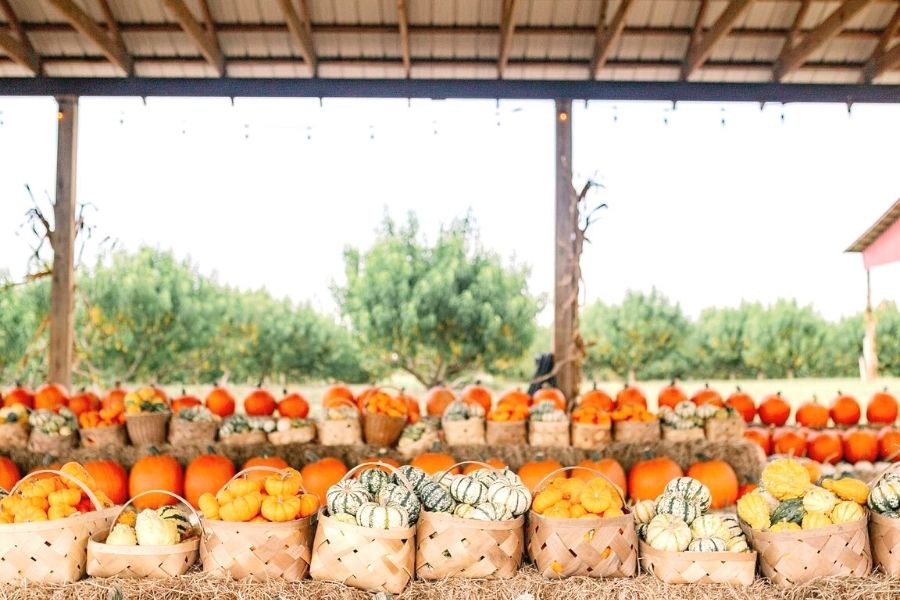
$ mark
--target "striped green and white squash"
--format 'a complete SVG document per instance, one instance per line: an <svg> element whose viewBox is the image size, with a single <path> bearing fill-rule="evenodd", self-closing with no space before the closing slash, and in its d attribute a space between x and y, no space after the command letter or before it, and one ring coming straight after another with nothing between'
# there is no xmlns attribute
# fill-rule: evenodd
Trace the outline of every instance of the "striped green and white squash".
<svg viewBox="0 0 900 600"><path fill-rule="evenodd" d="M487 490L487 494L486 499L490 502L503 505L511 512L514 517L524 514L529 509L532 500L532 496L528 488L521 484L513 483L508 480L503 479L493 482Z"/></svg>
<svg viewBox="0 0 900 600"><path fill-rule="evenodd" d="M157 512L162 519L171 520L175 522L179 535L184 536L191 528L190 522L186 515L179 507L171 505L166 505L159 508Z"/></svg>
<svg viewBox="0 0 900 600"><path fill-rule="evenodd" d="M332 518L340 522L348 524L357 525L357 520L355 515L351 515L346 513L338 513L330 516Z"/></svg>
<svg viewBox="0 0 900 600"><path fill-rule="evenodd" d="M422 484L418 492L421 503L425 510L432 512L452 512L456 503L451 495L449 491L436 482L429 481Z"/></svg>
<svg viewBox="0 0 900 600"><path fill-rule="evenodd" d="M699 419L704 421L713 417L720 409L712 404L704 404L697 407L696 412L696 417Z"/></svg>
<svg viewBox="0 0 900 600"><path fill-rule="evenodd" d="M326 502L330 516L342 513L355 515L360 507L365 503L373 500L365 485L357 480L346 479L338 482L330 487L326 494Z"/></svg>
<svg viewBox="0 0 900 600"><path fill-rule="evenodd" d="M648 544L655 549L680 552L685 550L691 541L691 534L689 526L679 517L669 514L657 514L647 526L645 537Z"/></svg>
<svg viewBox="0 0 900 600"><path fill-rule="evenodd" d="M406 478L416 491L425 481L431 481L431 479L426 472L419 468L411 465L403 465L397 470ZM405 485L402 479L396 473L392 475L392 482L399 485Z"/></svg>
<svg viewBox="0 0 900 600"><path fill-rule="evenodd" d="M636 523L640 524L645 523L649 523L656 514L656 503L652 500L647 499L636 502L632 509L632 513Z"/></svg>
<svg viewBox="0 0 900 600"><path fill-rule="evenodd" d="M882 517L883 516L889 518L893 518L895 519L900 518L900 512L896 511L887 511L889 512L880 513Z"/></svg>
<svg viewBox="0 0 900 600"><path fill-rule="evenodd" d="M705 537L703 538L698 538L691 541L687 548L687 551L696 552L725 552L727 548L726 542L720 538L716 537Z"/></svg>
<svg viewBox="0 0 900 600"><path fill-rule="evenodd" d="M458 504L454 509L452 515L461 518L471 518L471 514L475 507L470 504Z"/></svg>
<svg viewBox="0 0 900 600"><path fill-rule="evenodd" d="M380 491L377 497L378 502L382 504L397 504L406 509L409 517L409 523L413 524L417 522L420 515L421 507L421 503L418 497L414 492L410 492L405 486L401 486L394 484L386 484Z"/></svg>
<svg viewBox="0 0 900 600"><path fill-rule="evenodd" d="M656 511L657 516L662 514L676 516L689 525L702 513L699 505L682 497L666 494L657 502Z"/></svg>
<svg viewBox="0 0 900 600"><path fill-rule="evenodd" d="M373 468L363 470L359 476L359 481L365 485L369 493L374 495L378 494L381 489L385 484L389 483L391 478L388 473L378 468Z"/></svg>
<svg viewBox="0 0 900 600"><path fill-rule="evenodd" d="M449 490L451 495L457 502L477 505L485 500L488 492L488 487L483 482L468 476L462 475L452 479Z"/></svg>
<svg viewBox="0 0 900 600"><path fill-rule="evenodd" d="M900 510L900 480L882 478L872 489L869 495L867 503L870 508L880 513L886 513Z"/></svg>
<svg viewBox="0 0 900 600"><path fill-rule="evenodd" d="M439 472L432 476L432 480L440 485L449 491L452 483L458 478L464 476L455 474Z"/></svg>
<svg viewBox="0 0 900 600"><path fill-rule="evenodd" d="M729 530L722 520L716 515L708 514L697 517L690 525L692 535L694 539L707 538L718 538L725 541L729 540L732 536Z"/></svg>
<svg viewBox="0 0 900 600"><path fill-rule="evenodd" d="M402 507L395 504L390 504L384 505L373 502L367 502L360 507L356 515L357 524L364 527L376 529L382 529L405 528L410 526L408 512Z"/></svg>
<svg viewBox="0 0 900 600"><path fill-rule="evenodd" d="M681 419L690 419L694 417L697 411L696 405L690 401L683 401L676 404L673 411L676 416Z"/></svg>
<svg viewBox="0 0 900 600"><path fill-rule="evenodd" d="M519 475L505 466L502 470L496 471L497 479L505 480L515 485L524 485L521 478L518 476Z"/></svg>
<svg viewBox="0 0 900 600"><path fill-rule="evenodd" d="M740 526L738 518L734 515L729 514L727 515L721 515L720 518L729 532L731 538L743 535L743 532Z"/></svg>
<svg viewBox="0 0 900 600"><path fill-rule="evenodd" d="M746 537L742 534L734 537L726 541L726 550L730 552L749 552L750 550Z"/></svg>
<svg viewBox="0 0 900 600"><path fill-rule="evenodd" d="M481 467L471 472L469 476L483 482L487 485L489 485L501 477L500 471L488 468Z"/></svg>
<svg viewBox="0 0 900 600"><path fill-rule="evenodd" d="M499 504L488 502L482 502L474 507L467 518L486 521L500 521L513 519L512 513L504 506Z"/></svg>
<svg viewBox="0 0 900 600"><path fill-rule="evenodd" d="M682 498L698 505L703 513L710 508L711 501L711 494L709 488L699 481L690 477L679 477L669 481L664 490L663 494Z"/></svg>
<svg viewBox="0 0 900 600"><path fill-rule="evenodd" d="M637 523L636 526L636 532L639 538L646 541L646 537L649 523Z"/></svg>
<svg viewBox="0 0 900 600"><path fill-rule="evenodd" d="M660 420L663 424L669 424L674 420L678 418L675 414L674 410L669 406L663 406L658 410L657 415Z"/></svg>

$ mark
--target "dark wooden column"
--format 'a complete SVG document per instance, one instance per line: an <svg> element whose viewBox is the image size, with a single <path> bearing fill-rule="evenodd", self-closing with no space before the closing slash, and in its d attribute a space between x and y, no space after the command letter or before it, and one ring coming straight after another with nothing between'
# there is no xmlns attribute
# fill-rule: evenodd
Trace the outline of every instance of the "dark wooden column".
<svg viewBox="0 0 900 600"><path fill-rule="evenodd" d="M74 320L73 316L75 219L77 134L78 99L74 96L58 97L58 135L57 176L54 209L54 226L50 238L54 254L51 289L50 310L49 381L70 387L74 344Z"/></svg>
<svg viewBox="0 0 900 600"><path fill-rule="evenodd" d="M571 113L572 101L568 99L557 99L555 104L556 136L556 184L555 189L556 205L554 313L553 346L554 359L557 366L557 384L570 401L576 396L580 376L576 364L572 362L575 351L575 312L577 308L577 282L575 278L575 234L577 226L576 206L572 184L572 117Z"/></svg>

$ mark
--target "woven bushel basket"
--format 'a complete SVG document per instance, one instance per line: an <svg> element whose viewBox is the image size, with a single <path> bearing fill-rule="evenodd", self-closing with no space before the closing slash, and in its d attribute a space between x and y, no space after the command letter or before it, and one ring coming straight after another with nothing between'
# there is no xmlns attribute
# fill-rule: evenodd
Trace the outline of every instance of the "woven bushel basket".
<svg viewBox="0 0 900 600"><path fill-rule="evenodd" d="M527 551L539 573L546 578L563 578L573 576L602 577L633 577L638 573L638 540L633 517L630 512L618 517L600 518L548 518L529 510L526 529ZM606 479L600 472L583 467L571 467L556 470L546 476L535 488L535 496L555 475L574 469L584 470Z"/></svg>
<svg viewBox="0 0 900 600"><path fill-rule="evenodd" d="M71 450L77 446L78 438L76 433L72 433L68 435L51 435L32 428L29 438L27 449L31 452L38 454L44 454L57 457L64 456Z"/></svg>
<svg viewBox="0 0 900 600"><path fill-rule="evenodd" d="M0 426L0 448L8 449L11 448L26 448L29 438L29 431L27 423L2 423Z"/></svg>
<svg viewBox="0 0 900 600"><path fill-rule="evenodd" d="M81 439L81 445L86 448L95 448L115 446L125 446L127 441L126 433L124 425L113 425L108 426L89 428L84 428L79 430L79 434Z"/></svg>
<svg viewBox="0 0 900 600"><path fill-rule="evenodd" d="M713 418L707 419L704 426L706 439L712 442L727 442L738 439L741 439L746 428L746 423L740 415L733 415L729 417L722 419Z"/></svg>
<svg viewBox="0 0 900 600"><path fill-rule="evenodd" d="M212 420L208 421L189 421L175 417L169 423L168 441L172 446L191 445L201 445L206 443L210 443L215 441L218 429L218 423Z"/></svg>
<svg viewBox="0 0 900 600"><path fill-rule="evenodd" d="M665 583L670 584L722 584L748 586L752 584L755 578L757 552L682 552L664 551L653 548L641 540L640 545L641 562L643 569Z"/></svg>
<svg viewBox="0 0 900 600"><path fill-rule="evenodd" d="M531 421L529 424L529 444L533 446L544 447L564 447L569 446L570 425L568 421Z"/></svg>
<svg viewBox="0 0 900 600"><path fill-rule="evenodd" d="M482 418L469 418L464 420L442 420L442 428L444 435L445 442L449 445L482 445L486 443L485 434L485 420Z"/></svg>
<svg viewBox="0 0 900 600"><path fill-rule="evenodd" d="M602 449L612 441L612 431L610 426L606 426L590 424L585 424L573 422L571 426L571 434L572 446L581 449Z"/></svg>
<svg viewBox="0 0 900 600"><path fill-rule="evenodd" d="M414 574L415 564L416 527L388 529L375 529L342 522L326 515L326 508L319 511L319 521L315 536L310 573L312 580L332 581L367 591L398 594L404 590ZM391 466L379 462L361 464L345 474L344 480L362 468L371 468L372 464L378 465L394 473L398 472ZM413 489L405 477L400 476L409 491Z"/></svg>
<svg viewBox="0 0 900 600"><path fill-rule="evenodd" d="M618 442L639 443L651 443L659 440L661 436L660 428L660 424L658 420L651 421L619 421L613 423L613 439Z"/></svg>
<svg viewBox="0 0 900 600"><path fill-rule="evenodd" d="M106 545L105 540L109 532L104 531L94 535L88 542L87 551L87 575L95 577L151 578L168 578L185 574L197 560L200 537L194 537L178 544L158 546L136 546ZM161 493L174 497L189 509L191 526L200 529L200 518L188 502L179 496L165 490L153 490L136 495L120 508L113 522L117 520L122 511L136 499L142 496Z"/></svg>
<svg viewBox="0 0 900 600"><path fill-rule="evenodd" d="M389 447L394 445L398 440L407 422L405 417L400 417L369 413L364 416L364 436L367 444Z"/></svg>
<svg viewBox="0 0 900 600"><path fill-rule="evenodd" d="M126 426L129 437L133 445L138 446L146 445L161 444L166 441L167 433L167 427L170 416L170 412L161 412L159 413L143 413L130 415L126 415Z"/></svg>
<svg viewBox="0 0 900 600"><path fill-rule="evenodd" d="M259 430L251 430L246 432L236 433L220 437L220 442L225 445L238 446L261 444L267 443L268 439L266 432Z"/></svg>
<svg viewBox="0 0 900 600"><path fill-rule="evenodd" d="M869 532L874 563L878 567L886 574L891 577L900 577L900 520L883 516L871 510L869 517Z"/></svg>
<svg viewBox="0 0 900 600"><path fill-rule="evenodd" d="M218 520L201 519L203 534L200 544L200 558L204 572L240 580L263 581L271 579L280 579L290 582L300 581L306 576L310 563L313 531L315 527L315 514L304 518L281 523L269 522L230 522ZM259 466L242 470L234 476L232 480L251 472L263 472L280 473L280 470L269 467Z"/></svg>
<svg viewBox="0 0 900 600"><path fill-rule="evenodd" d="M352 419L322 420L317 425L319 441L322 445L354 445L362 443L362 433L359 419Z"/></svg>
<svg viewBox="0 0 900 600"><path fill-rule="evenodd" d="M495 421L487 420L486 425L485 437L487 445L498 446L508 446L525 445L527 442L527 425L525 420L513 421Z"/></svg>
<svg viewBox="0 0 900 600"><path fill-rule="evenodd" d="M307 443L312 442L316 436L316 425L311 423L307 425L290 429L286 431L275 431L268 434L268 438L269 442L275 445L279 445Z"/></svg>
<svg viewBox="0 0 900 600"><path fill-rule="evenodd" d="M661 430L661 436L663 440L673 442L684 442L702 440L706 438L704 428L674 429L663 427Z"/></svg>
<svg viewBox="0 0 900 600"><path fill-rule="evenodd" d="M74 582L84 577L87 558L87 545L90 538L97 533L109 529L118 508L103 509L93 493L76 480L64 473L49 470L35 472L25 476L10 492L15 493L19 486L31 477L43 474L57 475L78 484L98 510L80 515L52 521L0 525L0 583L16 583L20 582L61 584Z"/></svg>
<svg viewBox="0 0 900 600"><path fill-rule="evenodd" d="M853 522L806 530L774 533L752 529L742 521L741 526L754 549L759 553L760 572L778 586L789 586L802 584L818 578L831 576L864 577L870 572L872 563L868 537L867 517Z"/></svg>

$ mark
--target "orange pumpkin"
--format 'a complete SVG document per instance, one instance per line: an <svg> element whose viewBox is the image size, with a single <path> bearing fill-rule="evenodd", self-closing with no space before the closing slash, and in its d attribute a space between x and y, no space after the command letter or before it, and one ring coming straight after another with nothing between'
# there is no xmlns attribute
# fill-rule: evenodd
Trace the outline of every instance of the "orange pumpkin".
<svg viewBox="0 0 900 600"><path fill-rule="evenodd" d="M667 483L673 479L683 476L683 470L676 462L667 457L658 457L641 461L635 464L628 473L628 495L633 500L654 499L662 493Z"/></svg>
<svg viewBox="0 0 900 600"><path fill-rule="evenodd" d="M627 480L625 471L621 464L616 460L612 458L603 458L598 460L584 459L578 462L575 466L591 469L599 472L619 487L624 495L627 488ZM571 470L571 477L589 481L597 477L593 473L580 469Z"/></svg>
<svg viewBox="0 0 900 600"><path fill-rule="evenodd" d="M220 417L224 418L234 414L236 407L235 397L224 387L217 386L206 396L205 401L206 407L214 414Z"/></svg>
<svg viewBox="0 0 900 600"><path fill-rule="evenodd" d="M322 395L321 402L324 408L328 408L345 404L348 400L351 403L355 401L354 395L350 388L342 384L333 384L326 388Z"/></svg>
<svg viewBox="0 0 900 600"><path fill-rule="evenodd" d="M381 388L376 386L367 386L360 391L356 398L357 407L362 411L364 407L370 396L379 392L381 392Z"/></svg>
<svg viewBox="0 0 900 600"><path fill-rule="evenodd" d="M120 383L116 382L114 388L109 390L103 398L101 402L102 409L114 409L124 412L124 399L128 391L120 387Z"/></svg>
<svg viewBox="0 0 900 600"><path fill-rule="evenodd" d="M738 500L745 495L757 489L759 484L755 483L748 483L741 485L738 489L738 493L737 498Z"/></svg>
<svg viewBox="0 0 900 600"><path fill-rule="evenodd" d="M452 390L444 386L436 386L428 390L425 397L426 411L429 416L442 416L445 410L456 398Z"/></svg>
<svg viewBox="0 0 900 600"><path fill-rule="evenodd" d="M675 380L673 379L668 386L663 387L658 394L658 407L661 408L665 406L673 408L680 402L687 400L687 396L676 384Z"/></svg>
<svg viewBox="0 0 900 600"><path fill-rule="evenodd" d="M397 400L406 404L407 419L408 423L417 423L421 418L421 410L418 399L410 395L405 393L405 390L401 389L400 393L396 396Z"/></svg>
<svg viewBox="0 0 900 600"><path fill-rule="evenodd" d="M265 389L257 388L245 397L243 404L244 412L250 416L270 416L275 411L277 404L273 395Z"/></svg>
<svg viewBox="0 0 900 600"><path fill-rule="evenodd" d="M874 462L878 456L878 438L874 431L865 429L853 428L845 432L843 439L844 458L847 462L854 463L862 461L867 461Z"/></svg>
<svg viewBox="0 0 900 600"><path fill-rule="evenodd" d="M527 392L523 391L519 388L512 388L503 392L498 399L498 404L504 402L511 404L521 404L527 407L532 404L532 398Z"/></svg>
<svg viewBox="0 0 900 600"><path fill-rule="evenodd" d="M584 408L592 408L598 411L609 412L613 410L615 405L613 398L603 391L597 388L596 383L593 383L593 389L582 395L577 406Z"/></svg>
<svg viewBox="0 0 900 600"><path fill-rule="evenodd" d="M0 456L0 489L7 491L10 491L13 487L21 478L21 473L17 465L10 459L4 456Z"/></svg>
<svg viewBox="0 0 900 600"><path fill-rule="evenodd" d="M790 416L791 410L790 404L782 397L780 392L767 396L762 400L759 406L758 412L760 419L764 424L779 427L783 426L787 421Z"/></svg>
<svg viewBox="0 0 900 600"><path fill-rule="evenodd" d="M567 410L567 404L565 396L562 391L557 388L547 386L537 390L533 396L533 404L539 404L540 402L549 401L553 402L560 410Z"/></svg>
<svg viewBox="0 0 900 600"><path fill-rule="evenodd" d="M498 469L502 469L507 467L506 463L500 458L493 457L482 461L492 467ZM484 468L479 464L467 464L463 470L463 474L468 475L481 468Z"/></svg>
<svg viewBox="0 0 900 600"><path fill-rule="evenodd" d="M616 397L616 408L619 409L629 405L634 405L647 409L647 404L646 397L638 387L626 385L619 391Z"/></svg>
<svg viewBox="0 0 900 600"><path fill-rule="evenodd" d="M128 473L122 465L113 460L98 460L84 463L84 467L87 471L94 479L100 491L103 491L111 500L114 504L119 505L123 504L128 498L128 488L129 480Z"/></svg>
<svg viewBox="0 0 900 600"><path fill-rule="evenodd" d="M297 392L289 393L284 389L284 397L277 403L277 409L280 416L291 418L305 418L308 416L310 407L304 396Z"/></svg>
<svg viewBox="0 0 900 600"><path fill-rule="evenodd" d="M828 463L835 464L843 458L843 446L841 438L836 432L829 430L823 430L811 434L808 438L806 452L808 457L813 460L822 463Z"/></svg>
<svg viewBox="0 0 900 600"><path fill-rule="evenodd" d="M839 392L838 395L832 402L830 408L830 415L835 425L839 425L850 426L855 425L859 422L861 415L861 409L857 400L853 396Z"/></svg>
<svg viewBox="0 0 900 600"><path fill-rule="evenodd" d="M475 384L466 386L461 395L462 401L469 404L478 405L482 407L485 413L490 411L492 404L492 396L489 390L480 384L480 381L476 381Z"/></svg>
<svg viewBox="0 0 900 600"><path fill-rule="evenodd" d="M878 437L879 447L879 459L894 462L900 460L900 430L888 427L881 429Z"/></svg>
<svg viewBox="0 0 900 600"><path fill-rule="evenodd" d="M541 460L534 460L527 462L521 466L517 473L526 487L533 493L534 493L537 486L545 477L554 471L562 468L564 466L556 460L550 458Z"/></svg>
<svg viewBox="0 0 900 600"><path fill-rule="evenodd" d="M143 492L153 490L166 490L182 496L184 476L181 464L173 456L152 454L137 460L132 467L129 476L129 495L133 498ZM158 508L164 505L175 504L177 501L169 496L162 494L151 494L141 498L133 503L136 509L141 510L145 508Z"/></svg>
<svg viewBox="0 0 900 600"><path fill-rule="evenodd" d="M806 436L803 431L792 427L783 427L775 430L772 436L773 448L774 453L800 457L805 456L806 450Z"/></svg>
<svg viewBox="0 0 900 600"><path fill-rule="evenodd" d="M300 472L303 479L304 487L308 493L316 495L318 497L320 504L324 504L326 499L326 495L328 488L335 484L346 474L348 470L345 464L338 459L333 457L327 457L304 465Z"/></svg>
<svg viewBox="0 0 900 600"><path fill-rule="evenodd" d="M701 405L710 404L719 407L724 407L724 402L721 395L716 391L714 389L710 388L708 383L706 383L703 388L699 390L691 397L691 401L696 405L700 406Z"/></svg>
<svg viewBox="0 0 900 600"><path fill-rule="evenodd" d="M711 509L719 509L736 504L739 490L738 478L730 464L722 460L716 459L696 463L690 466L686 475L699 481L709 488L711 495Z"/></svg>
<svg viewBox="0 0 900 600"><path fill-rule="evenodd" d="M59 408L68 404L68 394L65 388L59 384L49 383L40 387L35 394L34 401L34 405L35 409L43 409L57 411Z"/></svg>
<svg viewBox="0 0 900 600"><path fill-rule="evenodd" d="M581 405L574 409L571 414L572 422L581 424L600 425L606 427L611 426L612 417L612 413L601 410L592 405L586 406Z"/></svg>
<svg viewBox="0 0 900 600"><path fill-rule="evenodd" d="M100 406L100 398L93 392L89 390L83 389L79 393L71 397L68 404L71 411L77 416L85 412L97 410Z"/></svg>
<svg viewBox="0 0 900 600"><path fill-rule="evenodd" d="M896 422L898 414L898 400L884 388L884 390L876 393L871 397L867 405L866 412L867 421L871 424L883 424L892 425Z"/></svg>
<svg viewBox="0 0 900 600"><path fill-rule="evenodd" d="M198 456L188 464L184 478L184 492L185 498L195 508L199 507L198 500L201 495L208 492L214 494L228 482L235 475L235 467L231 460L221 455L215 454L205 454Z"/></svg>
<svg viewBox="0 0 900 600"><path fill-rule="evenodd" d="M192 407L199 406L203 403L196 396L186 394L185 390L182 388L182 394L174 399L172 402L171 407L172 412L177 415L182 409L190 408Z"/></svg>
<svg viewBox="0 0 900 600"><path fill-rule="evenodd" d="M253 457L244 462L241 471L253 467L263 466L281 470L291 466L281 457L273 455L264 454L259 456ZM266 471L258 471L247 474L247 479L260 480L264 480L273 473Z"/></svg>
<svg viewBox="0 0 900 600"><path fill-rule="evenodd" d="M823 429L828 426L829 414L829 410L824 406L819 403L814 396L813 399L802 403L797 409L795 417L797 423L805 427L816 429Z"/></svg>
<svg viewBox="0 0 900 600"><path fill-rule="evenodd" d="M765 454L767 456L772 453L772 442L769 430L759 427L751 427L744 430L743 437L758 444Z"/></svg>
<svg viewBox="0 0 900 600"><path fill-rule="evenodd" d="M417 455L409 464L412 466L418 467L430 475L446 471L458 462L454 457L448 454L439 452L428 452ZM455 474L459 474L460 468L454 468L450 473Z"/></svg>
<svg viewBox="0 0 900 600"><path fill-rule="evenodd" d="M726 406L730 407L737 411L742 416L746 423L751 423L755 418L757 411L756 405L752 397L738 386L735 391L730 395L726 401Z"/></svg>
<svg viewBox="0 0 900 600"><path fill-rule="evenodd" d="M21 404L29 408L34 408L34 395L30 389L18 383L16 383L15 387L11 388L3 397L3 406L10 406L14 404Z"/></svg>

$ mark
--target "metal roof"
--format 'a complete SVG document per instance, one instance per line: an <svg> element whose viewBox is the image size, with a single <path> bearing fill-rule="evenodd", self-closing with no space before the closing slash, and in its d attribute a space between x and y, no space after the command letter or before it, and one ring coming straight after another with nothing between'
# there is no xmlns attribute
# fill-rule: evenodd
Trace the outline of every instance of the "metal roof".
<svg viewBox="0 0 900 600"><path fill-rule="evenodd" d="M0 78L43 77L233 78L458 79L646 81L765 82L836 84L900 84L900 0L30 0L0 0ZM94 25L79 23L79 14Z"/></svg>
<svg viewBox="0 0 900 600"><path fill-rule="evenodd" d="M900 199L898 199L879 219L848 248L845 252L857 253L866 251L880 236L896 222L900 219Z"/></svg>

